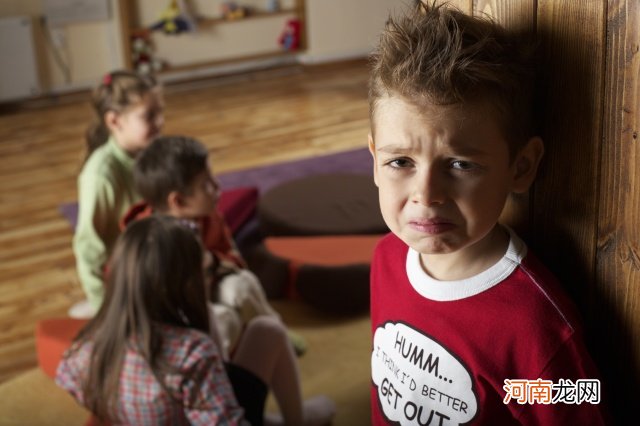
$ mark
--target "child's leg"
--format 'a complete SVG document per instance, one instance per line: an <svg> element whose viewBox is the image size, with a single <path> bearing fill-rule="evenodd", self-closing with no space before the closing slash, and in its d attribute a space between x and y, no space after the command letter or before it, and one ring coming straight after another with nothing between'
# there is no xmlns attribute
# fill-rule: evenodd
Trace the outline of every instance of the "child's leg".
<svg viewBox="0 0 640 426"><path fill-rule="evenodd" d="M236 308L240 314L244 323L248 323L252 319L260 315L266 315L281 320L281 317L269 303L263 288L258 279L250 270L244 269L232 274L228 275L222 279L218 285L218 302ZM301 355L305 353L307 348L306 342L302 336L289 330L288 334L290 341L293 345L297 355Z"/></svg>
<svg viewBox="0 0 640 426"><path fill-rule="evenodd" d="M222 279L218 285L218 302L236 308L241 314L243 321L247 322L254 317L261 315L266 315L280 318L279 314L272 308L267 299L264 290L259 282L258 278L250 271L246 269L242 269L236 273L228 275Z"/></svg>
<svg viewBox="0 0 640 426"><path fill-rule="evenodd" d="M218 345L222 353L224 359L228 359L231 351L237 342L242 332L243 325L238 313L233 309L227 306L208 302L209 315L210 319L210 325L212 336Z"/></svg>
<svg viewBox="0 0 640 426"><path fill-rule="evenodd" d="M264 381L273 391L281 411L285 424L300 425L322 425L328 423L335 413L335 404L326 397L317 397L303 403L296 359L284 328L281 322L271 317L263 316L256 318L249 323L243 335L233 358L232 362L250 371Z"/></svg>

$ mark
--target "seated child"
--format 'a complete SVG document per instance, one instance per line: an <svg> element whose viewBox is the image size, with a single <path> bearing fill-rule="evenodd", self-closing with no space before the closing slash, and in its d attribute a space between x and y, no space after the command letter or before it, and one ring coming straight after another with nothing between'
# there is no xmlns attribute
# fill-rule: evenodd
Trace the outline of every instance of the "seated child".
<svg viewBox="0 0 640 426"><path fill-rule="evenodd" d="M388 20L372 59L369 100L371 124L369 143L382 216L392 232L376 247L371 271L372 369L372 424L501 425L602 425L608 421L600 401L600 377L586 349L575 309L556 280L513 231L497 222L510 193L525 193L533 182L543 151L542 139L534 136L531 114L533 74L525 46L493 22L443 6L428 6L419 2L407 15Z"/></svg>
<svg viewBox="0 0 640 426"><path fill-rule="evenodd" d="M119 233L119 221L132 205L140 200L140 195L134 190L132 172L135 156L150 143L153 138L160 133L163 123L163 103L161 86L151 77L123 70L107 73L94 91L92 97L94 120L87 130L86 136L87 148L87 157L78 178L78 196L79 204L78 221L73 240L73 249L76 260L78 276L87 299L74 305L69 312L70 316L78 318L91 318L102 303L104 292L103 276L105 267Z"/></svg>
<svg viewBox="0 0 640 426"><path fill-rule="evenodd" d="M263 315L279 318L277 312L270 306L263 289L255 275L247 269L244 261L236 248L229 229L216 207L219 196L219 187L208 166L208 152L202 144L192 138L175 136L159 137L139 155L134 168L134 185L145 201L134 205L123 219L122 227L134 220L148 216L154 211L182 219L190 223L200 236L207 252L213 259L212 280L215 290L211 294L224 353L231 351L241 332L243 325L256 316ZM296 351L300 354L305 351L305 344L301 337L289 332Z"/></svg>
<svg viewBox="0 0 640 426"><path fill-rule="evenodd" d="M117 240L110 262L104 302L97 313L81 331L59 365L55 381L104 424L119 425L248 425L263 425L265 399L269 390L273 390L281 414L269 414L271 424L317 426L329 424L335 413L335 404L325 396L316 396L303 402L295 357L281 322L265 315L250 321L230 361L224 363L216 341L207 307L208 287L205 283L203 250L195 234L177 219L161 215L154 215L131 224Z"/></svg>

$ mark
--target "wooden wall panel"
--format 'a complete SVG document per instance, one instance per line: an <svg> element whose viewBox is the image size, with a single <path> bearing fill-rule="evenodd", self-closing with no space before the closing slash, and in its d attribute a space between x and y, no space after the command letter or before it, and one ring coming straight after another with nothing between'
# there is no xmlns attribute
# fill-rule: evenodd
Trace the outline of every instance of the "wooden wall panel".
<svg viewBox="0 0 640 426"><path fill-rule="evenodd" d="M586 314L585 295L594 278L595 240L597 219L599 155L600 151L604 54L604 25L605 9L603 0L588 0L577 2L550 0L538 0L537 33L542 45L541 72L541 104L542 134L546 150L533 195L532 220L534 249L561 280L581 309Z"/></svg>
<svg viewBox="0 0 640 426"><path fill-rule="evenodd" d="M437 0L437 3L446 3L459 9L463 12L468 13L466 14L471 14L473 0Z"/></svg>
<svg viewBox="0 0 640 426"><path fill-rule="evenodd" d="M481 16L485 15L490 17L503 26L508 29L515 32L529 34L535 32L536 22L536 0L473 0L473 14ZM531 233L530 225L530 197L529 193L510 197L500 218L500 222L508 225L517 231L524 239L528 241Z"/></svg>
<svg viewBox="0 0 640 426"><path fill-rule="evenodd" d="M484 14L493 18L507 28L513 30L520 30L532 32L535 30L536 22L536 0L473 0L473 10L475 15L480 15Z"/></svg>
<svg viewBox="0 0 640 426"><path fill-rule="evenodd" d="M640 4L635 0L609 0L607 18L606 60L603 123L603 135L596 260L596 283L591 292L591 306L597 319L595 325L601 345L600 357L607 376L613 378L617 396L612 402L617 416L630 412L629 407L638 403L629 397L640 395L638 384L640 380L640 171L640 143L638 134L640 130L640 19ZM618 424L630 424L631 419L619 418Z"/></svg>

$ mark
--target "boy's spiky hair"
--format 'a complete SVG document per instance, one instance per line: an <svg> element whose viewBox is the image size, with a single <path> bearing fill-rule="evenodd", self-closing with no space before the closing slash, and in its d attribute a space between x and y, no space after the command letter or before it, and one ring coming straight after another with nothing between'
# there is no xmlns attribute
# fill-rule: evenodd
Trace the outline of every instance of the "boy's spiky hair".
<svg viewBox="0 0 640 426"><path fill-rule="evenodd" d="M376 49L371 56L371 73L369 85L370 113L372 124L378 101L386 96L398 96L420 107L430 105L461 105L469 102L484 101L494 109L510 148L512 154L533 135L532 116L532 88L534 80L533 53L533 43L516 34L508 32L490 19L470 16L446 5L426 4L417 0L414 6L404 15L396 18L390 17L381 35Z"/></svg>
<svg viewBox="0 0 640 426"><path fill-rule="evenodd" d="M194 179L197 175L206 170L208 165L208 152L205 146L193 138L182 136L163 136L157 138L144 150L140 154L136 161L134 168L134 184L137 190L143 198L147 202L156 210L164 211L168 208L167 201L170 192L176 191L182 194L190 194Z"/></svg>

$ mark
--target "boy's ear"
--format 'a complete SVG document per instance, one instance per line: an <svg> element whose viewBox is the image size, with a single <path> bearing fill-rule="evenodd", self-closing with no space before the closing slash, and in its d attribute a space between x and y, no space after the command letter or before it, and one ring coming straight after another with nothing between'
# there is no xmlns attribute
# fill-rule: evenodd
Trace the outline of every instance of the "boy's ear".
<svg viewBox="0 0 640 426"><path fill-rule="evenodd" d="M175 215L181 211L184 206L184 200L181 194L177 191L171 191L167 197L167 209L170 215Z"/></svg>
<svg viewBox="0 0 640 426"><path fill-rule="evenodd" d="M378 186L377 176L377 172L375 146L371 133L369 133L368 136L368 147L371 154L373 158L373 165L374 179L374 183Z"/></svg>
<svg viewBox="0 0 640 426"><path fill-rule="evenodd" d="M544 153L544 145L542 139L536 136L531 138L519 151L513 165L514 171L513 192L518 193L523 193L527 191L535 179L539 165Z"/></svg>

